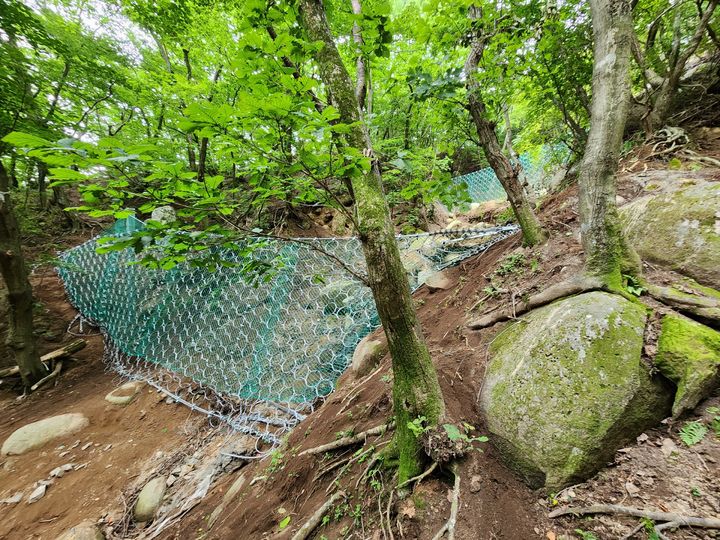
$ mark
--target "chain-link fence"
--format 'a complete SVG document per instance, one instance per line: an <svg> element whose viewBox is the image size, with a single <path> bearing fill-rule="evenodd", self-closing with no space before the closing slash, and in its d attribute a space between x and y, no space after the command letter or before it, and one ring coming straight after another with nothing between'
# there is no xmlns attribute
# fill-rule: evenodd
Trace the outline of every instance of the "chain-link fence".
<svg viewBox="0 0 720 540"><path fill-rule="evenodd" d="M537 195L543 194L548 188L550 179L552 175L552 169L551 165L565 162L569 156L568 150L563 146L549 147L544 147L534 156L525 153L519 157L520 164L529 184ZM463 183L467 186L468 193L472 202L481 202L506 198L506 194L499 180L491 167L487 167L461 176L455 177L454 182Z"/></svg>
<svg viewBox="0 0 720 540"><path fill-rule="evenodd" d="M316 401L330 393L336 380L345 370L358 342L379 324L371 292L357 277L366 271L361 246L357 238L314 238L295 241L267 240L250 256L262 261L271 261L274 269L271 280L251 282L238 266L212 271L185 263L170 270L154 270L137 264L133 250L97 254L98 240L93 239L62 254L59 269L70 299L83 317L102 329L106 339L106 358L112 367L129 378L144 379L181 402L273 444L284 430L290 429ZM518 229L511 226L401 236L397 238L413 290L433 273L481 252ZM143 223L132 217L118 222L107 234L119 236L143 229ZM222 257L229 262L240 262L237 252L229 250Z"/></svg>

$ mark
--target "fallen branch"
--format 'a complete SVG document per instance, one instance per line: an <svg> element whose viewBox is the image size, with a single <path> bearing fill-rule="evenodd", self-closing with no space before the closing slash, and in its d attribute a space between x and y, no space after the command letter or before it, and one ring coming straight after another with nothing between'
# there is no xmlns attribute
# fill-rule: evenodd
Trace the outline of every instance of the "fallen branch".
<svg viewBox="0 0 720 540"><path fill-rule="evenodd" d="M322 506L317 509L313 515L309 518L292 538L291 540L306 540L317 526L319 525L326 512L334 505L336 501L346 496L345 492L339 491L332 495Z"/></svg>
<svg viewBox="0 0 720 540"><path fill-rule="evenodd" d="M649 511L618 505L608 505L600 504L587 507L570 507L553 511L549 515L550 519L565 515L611 514L624 515L649 519L656 522L672 522L677 526L689 526L703 528L720 529L720 519L696 517L664 512Z"/></svg>
<svg viewBox="0 0 720 540"><path fill-rule="evenodd" d="M487 314L471 322L467 325L469 329L477 330L491 326L499 322L515 318L519 315L548 304L561 298L595 290L603 290L604 286L601 280L584 275L580 275L569 280L561 282L552 286L537 294L530 297L527 302L520 303L492 314Z"/></svg>
<svg viewBox="0 0 720 540"><path fill-rule="evenodd" d="M78 351L84 348L87 344L86 340L80 339L74 341L67 345L42 356L41 359L42 362L47 362L61 358L65 358Z"/></svg>
<svg viewBox="0 0 720 540"><path fill-rule="evenodd" d="M392 424L383 424L349 437L344 437L332 442L302 451L297 456L319 454L359 443L360 442L366 441L367 437L377 435L382 435L387 430L392 428Z"/></svg>
<svg viewBox="0 0 720 540"><path fill-rule="evenodd" d="M30 388L31 392L35 391L42 386L59 375L63 365L63 361L59 360L56 364L52 372L45 377L41 379Z"/></svg>
<svg viewBox="0 0 720 540"><path fill-rule="evenodd" d="M450 517L446 523L433 538L433 540L440 540L447 531L447 540L454 540L455 536L455 528L459 507L460 483L460 477L457 470L457 465L455 462L451 469L455 478L450 511Z"/></svg>
<svg viewBox="0 0 720 540"><path fill-rule="evenodd" d="M7 368L0 370L0 378L8 377L9 376L19 374L20 371L18 366L15 366Z"/></svg>

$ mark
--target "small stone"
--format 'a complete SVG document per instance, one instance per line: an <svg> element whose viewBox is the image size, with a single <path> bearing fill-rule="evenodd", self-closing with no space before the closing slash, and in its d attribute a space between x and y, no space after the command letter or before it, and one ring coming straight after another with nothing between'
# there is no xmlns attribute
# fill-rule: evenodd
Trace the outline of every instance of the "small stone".
<svg viewBox="0 0 720 540"><path fill-rule="evenodd" d="M661 451L666 458L670 457L673 453L677 453L678 449L673 440L669 438L663 438L661 445Z"/></svg>
<svg viewBox="0 0 720 540"><path fill-rule="evenodd" d="M0 504L16 504L20 502L22 500L23 496L23 492L17 492L13 495L5 499L0 500Z"/></svg>
<svg viewBox="0 0 720 540"><path fill-rule="evenodd" d="M153 519L162 501L166 488L166 478L161 476L153 479L144 486L139 495L134 508L134 513L135 521L140 522L145 522Z"/></svg>
<svg viewBox="0 0 720 540"><path fill-rule="evenodd" d="M81 464L74 466L74 470L76 471L84 468L87 467L88 463L83 463L85 464Z"/></svg>
<svg viewBox="0 0 720 540"><path fill-rule="evenodd" d="M184 464L180 469L179 476L183 477L187 475L193 470L193 466L188 464Z"/></svg>
<svg viewBox="0 0 720 540"><path fill-rule="evenodd" d="M47 487L55 483L53 479L48 479L46 480L40 480L38 481L38 485L43 485Z"/></svg>
<svg viewBox="0 0 720 540"><path fill-rule="evenodd" d="M72 463L68 463L61 466L64 471L67 472L68 472L74 468L74 464Z"/></svg>
<svg viewBox="0 0 720 540"><path fill-rule="evenodd" d="M359 342L353 354L351 365L351 370L356 378L363 377L371 372L378 364L387 351L387 347L381 340L375 339L368 335Z"/></svg>
<svg viewBox="0 0 720 540"><path fill-rule="evenodd" d="M176 482L177 478L176 476L171 474L172 475L169 475L166 481L166 486L169 487L170 487Z"/></svg>
<svg viewBox="0 0 720 540"><path fill-rule="evenodd" d="M145 384L143 381L131 381L122 385L105 396L105 400L114 405L125 406L133 402Z"/></svg>
<svg viewBox="0 0 720 540"><path fill-rule="evenodd" d="M77 448L75 447L79 446L81 441L80 440L76 440L70 448L71 450Z"/></svg>
<svg viewBox="0 0 720 540"><path fill-rule="evenodd" d="M625 483L625 488L630 495L634 495L639 494L640 490L636 485L629 481Z"/></svg>
<svg viewBox="0 0 720 540"><path fill-rule="evenodd" d="M167 404L172 404L176 401L170 396L167 396L164 401Z"/></svg>
<svg viewBox="0 0 720 540"><path fill-rule="evenodd" d="M62 478L64 475L66 471L61 467L57 467L50 471L50 476L56 478Z"/></svg>
<svg viewBox="0 0 720 540"><path fill-rule="evenodd" d="M648 436L646 433L643 433L636 438L637 443L641 443L647 441L649 437Z"/></svg>
<svg viewBox="0 0 720 540"><path fill-rule="evenodd" d="M437 271L425 276L421 280L431 292L436 292L442 290L449 290L452 286L452 282L444 271Z"/></svg>
<svg viewBox="0 0 720 540"><path fill-rule="evenodd" d="M84 451L88 449L93 443L91 442L89 442L87 443L81 447L81 450Z"/></svg>
<svg viewBox="0 0 720 540"><path fill-rule="evenodd" d="M91 520L87 520L68 530L55 540L104 540L104 535L100 532L95 524Z"/></svg>
<svg viewBox="0 0 720 540"><path fill-rule="evenodd" d="M41 484L30 494L27 500L27 503L30 504L34 503L41 499L46 493L47 485Z"/></svg>
<svg viewBox="0 0 720 540"><path fill-rule="evenodd" d="M107 451L111 449L112 448L112 444L107 444L103 449L103 451Z"/></svg>
<svg viewBox="0 0 720 540"><path fill-rule="evenodd" d="M70 455L70 451L64 451L59 454L59 457L64 457L68 455L69 453Z"/></svg>
<svg viewBox="0 0 720 540"><path fill-rule="evenodd" d="M474 475L471 477L470 488L471 493L476 493L480 491L481 487L481 476L477 475Z"/></svg>

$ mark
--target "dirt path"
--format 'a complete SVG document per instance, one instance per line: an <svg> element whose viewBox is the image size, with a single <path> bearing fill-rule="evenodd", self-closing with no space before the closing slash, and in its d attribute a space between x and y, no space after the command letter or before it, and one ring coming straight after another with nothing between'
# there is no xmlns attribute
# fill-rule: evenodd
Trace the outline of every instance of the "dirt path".
<svg viewBox="0 0 720 540"><path fill-rule="evenodd" d="M6 457L0 460L0 500L22 491L26 500L36 481L48 478L51 469L71 462L77 468L54 480L43 498L32 504L25 502L0 505L0 538L11 540L38 539L53 539L66 529L88 518L95 521L105 515L112 519L123 506L123 493L141 474L164 454L173 452L198 430L200 418L183 406L165 403L165 396L146 386L135 401L124 407L113 406L104 400L105 395L124 381L107 371L102 363L103 342L101 336L88 337L88 346L79 352L55 384L18 401L16 388L0 388L0 401L3 413L0 419L0 440L4 440L16 429L28 423L59 414L78 412L85 414L90 421L89 427L74 435L53 441L43 447L19 456ZM61 281L49 272L33 279L36 296L42 304L39 325L46 335L43 339L43 352L56 348L73 337L63 333L76 313L66 301Z"/></svg>

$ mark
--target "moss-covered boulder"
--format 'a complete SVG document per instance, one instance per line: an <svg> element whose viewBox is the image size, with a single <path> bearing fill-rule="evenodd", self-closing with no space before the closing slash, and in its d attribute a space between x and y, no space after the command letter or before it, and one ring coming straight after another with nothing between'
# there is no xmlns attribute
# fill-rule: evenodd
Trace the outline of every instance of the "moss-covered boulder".
<svg viewBox="0 0 720 540"><path fill-rule="evenodd" d="M562 300L532 312L511 326L496 338L490 349L491 354L480 402L493 441L511 467L523 476L532 487L556 488L586 479L604 465L621 446L668 415L672 400L672 386L659 377L653 377L641 358L646 315L644 308L619 296L600 292L592 292Z"/></svg>
<svg viewBox="0 0 720 540"><path fill-rule="evenodd" d="M720 183L700 181L667 189L656 194L642 197L622 207L620 211L625 232L630 242L643 259L663 265L693 278L705 285L720 289Z"/></svg>
<svg viewBox="0 0 720 540"><path fill-rule="evenodd" d="M662 374L677 384L677 388L672 409L673 416L677 416L696 407L702 399L708 397L720 382L720 333L699 323L678 315L665 315L661 322L661 330L655 362Z"/></svg>

